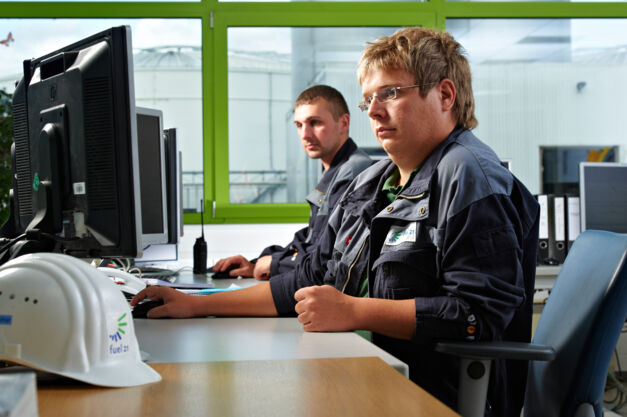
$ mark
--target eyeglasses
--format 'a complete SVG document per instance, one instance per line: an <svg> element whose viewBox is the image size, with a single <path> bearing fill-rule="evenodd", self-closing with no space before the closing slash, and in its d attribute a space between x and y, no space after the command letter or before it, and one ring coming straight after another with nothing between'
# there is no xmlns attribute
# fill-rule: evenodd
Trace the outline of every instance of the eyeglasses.
<svg viewBox="0 0 627 417"><path fill-rule="evenodd" d="M432 85L437 84L436 82L429 83L420 85L418 84L406 86L391 87L383 88L376 92L371 96L367 97L358 104L359 109L364 112L368 111L373 100L376 98L379 103L383 103L391 101L397 99L397 91L401 89L420 87L424 87Z"/></svg>

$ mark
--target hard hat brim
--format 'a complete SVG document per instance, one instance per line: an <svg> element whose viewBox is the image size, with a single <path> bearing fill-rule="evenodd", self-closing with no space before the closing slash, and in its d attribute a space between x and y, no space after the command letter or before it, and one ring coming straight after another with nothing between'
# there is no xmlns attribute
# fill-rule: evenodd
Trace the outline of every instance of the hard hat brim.
<svg viewBox="0 0 627 417"><path fill-rule="evenodd" d="M125 363L123 367L107 365L91 367L88 372L70 372L47 369L31 362L22 360L4 355L0 355L0 361L5 361L37 370L73 379L90 384L105 387L128 387L157 382L162 379L159 373L148 365L142 362L133 362Z"/></svg>

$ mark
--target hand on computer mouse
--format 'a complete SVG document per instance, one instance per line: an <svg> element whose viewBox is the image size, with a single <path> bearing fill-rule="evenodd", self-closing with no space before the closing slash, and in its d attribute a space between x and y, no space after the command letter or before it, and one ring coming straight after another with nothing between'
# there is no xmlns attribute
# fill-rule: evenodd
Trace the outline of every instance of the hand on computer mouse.
<svg viewBox="0 0 627 417"><path fill-rule="evenodd" d="M253 273L255 265L241 255L233 256L221 259L214 264L209 271L215 274L211 277L215 279L224 278L235 278L239 276L246 277L253 277Z"/></svg>
<svg viewBox="0 0 627 417"><path fill-rule="evenodd" d="M202 313L202 301L203 297L189 295L169 287L149 286L141 291L131 300L130 305L135 308L139 306L142 301L149 297L151 303L157 302L163 304L149 309L147 307L151 307L155 304L140 308L138 314L145 308L147 309L146 318L181 318L200 317L208 315Z"/></svg>
<svg viewBox="0 0 627 417"><path fill-rule="evenodd" d="M237 275L233 276L230 275L230 271L231 271L237 268L237 266L233 265L230 266L225 269L227 270L217 272L213 272L211 276L212 279L224 279L237 278ZM213 271L208 271L211 272Z"/></svg>
<svg viewBox="0 0 627 417"><path fill-rule="evenodd" d="M158 301L148 300L150 301L144 301L140 303L135 305L132 310L132 318L148 318L147 313L154 308L162 306L164 304L162 300Z"/></svg>

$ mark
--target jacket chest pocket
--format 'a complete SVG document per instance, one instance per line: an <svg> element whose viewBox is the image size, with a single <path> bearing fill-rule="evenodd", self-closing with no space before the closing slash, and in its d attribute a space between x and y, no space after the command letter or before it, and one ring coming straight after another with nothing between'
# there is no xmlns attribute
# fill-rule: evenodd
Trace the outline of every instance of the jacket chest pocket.
<svg viewBox="0 0 627 417"><path fill-rule="evenodd" d="M437 250L430 232L426 226L420 222L409 222L403 225L391 225L383 243L380 254L373 264L373 297L392 299L406 299L421 296L433 296L439 287L437 278L438 272L436 260Z"/></svg>

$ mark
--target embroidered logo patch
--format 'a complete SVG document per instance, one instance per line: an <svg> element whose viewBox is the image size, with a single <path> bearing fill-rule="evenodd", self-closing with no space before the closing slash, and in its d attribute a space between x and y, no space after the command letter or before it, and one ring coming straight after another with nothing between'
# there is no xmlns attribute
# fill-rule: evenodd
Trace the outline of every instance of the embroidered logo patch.
<svg viewBox="0 0 627 417"><path fill-rule="evenodd" d="M391 226L385 240L385 245L393 246L398 245L404 242L416 242L416 222L412 222L407 225L403 226Z"/></svg>

